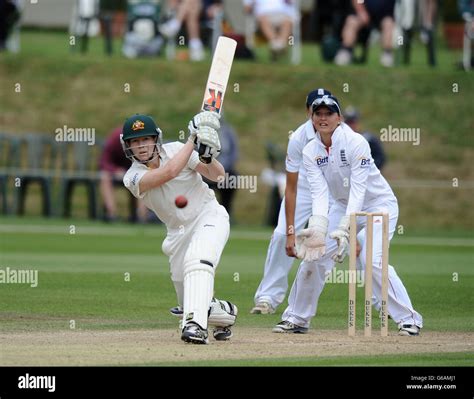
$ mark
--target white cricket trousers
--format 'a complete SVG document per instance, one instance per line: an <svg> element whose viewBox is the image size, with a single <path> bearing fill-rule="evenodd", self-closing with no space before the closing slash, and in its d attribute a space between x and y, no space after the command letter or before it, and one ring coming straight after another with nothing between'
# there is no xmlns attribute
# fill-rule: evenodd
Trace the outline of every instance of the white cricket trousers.
<svg viewBox="0 0 474 399"><path fill-rule="evenodd" d="M210 262L214 265L214 272L218 265L223 250L228 239L230 230L229 219L229 215L223 206L222 206L215 199L205 204L199 216L187 224L183 225L178 228L169 228L167 235L162 245L163 253L169 257L171 278L173 282L176 292L179 306L183 306L184 288L184 260L196 259L197 261L204 260ZM195 242L198 245L190 245Z"/></svg>
<svg viewBox="0 0 474 399"><path fill-rule="evenodd" d="M311 319L316 315L318 300L324 287L326 274L330 272L335 263L331 258L337 248L337 241L329 238L329 233L326 242L326 253L320 260L313 262L302 262L299 268L288 299L288 306L282 316L282 320L287 320L302 327L309 327ZM422 328L422 316L414 310L406 289L393 267L389 265L388 305L388 313L396 323L414 324ZM381 303L381 283L382 269L381 265L382 251L382 217L374 217L373 242L373 294ZM394 201L383 207L376 207L362 210L366 212L389 212L389 239L392 239L398 220L398 203ZM366 239L365 235L366 217L358 217L358 231L357 238L362 247L357 264L360 269L365 270L366 250ZM340 223L340 219L345 213L345 207L335 202L329 212L329 218L328 233L334 231Z"/></svg>
<svg viewBox="0 0 474 399"><path fill-rule="evenodd" d="M274 309L283 302L288 288L288 275L295 259L286 255L286 226L285 203L285 198L283 198L279 213L278 224L274 231L269 244L264 270L264 275L254 297L255 303L262 301L269 302ZM312 203L311 194L307 185L298 184L296 201L295 218L295 231L297 232L304 228L312 213Z"/></svg>

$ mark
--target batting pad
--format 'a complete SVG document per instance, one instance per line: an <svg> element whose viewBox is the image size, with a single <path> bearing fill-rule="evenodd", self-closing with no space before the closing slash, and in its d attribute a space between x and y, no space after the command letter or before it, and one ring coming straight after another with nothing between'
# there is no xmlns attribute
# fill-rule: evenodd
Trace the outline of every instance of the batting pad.
<svg viewBox="0 0 474 399"><path fill-rule="evenodd" d="M195 261L185 264L184 269L184 302L183 309L184 313L183 324L193 321L200 325L203 329L207 329L208 319L208 312L213 294L214 280L214 267L210 262L201 260L202 261Z"/></svg>
<svg viewBox="0 0 474 399"><path fill-rule="evenodd" d="M209 312L209 316L208 321L209 325L220 327L229 327L235 324L236 317L238 312L237 306L228 301L220 300L213 298L210 305Z"/></svg>

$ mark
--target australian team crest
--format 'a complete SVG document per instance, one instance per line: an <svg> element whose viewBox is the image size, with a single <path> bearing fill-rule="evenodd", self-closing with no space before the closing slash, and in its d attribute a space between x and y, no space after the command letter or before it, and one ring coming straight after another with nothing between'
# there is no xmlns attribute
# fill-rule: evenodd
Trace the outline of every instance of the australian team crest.
<svg viewBox="0 0 474 399"><path fill-rule="evenodd" d="M133 124L132 126L132 130L134 131L139 130L143 130L144 128L144 123L141 121L140 120L136 120Z"/></svg>

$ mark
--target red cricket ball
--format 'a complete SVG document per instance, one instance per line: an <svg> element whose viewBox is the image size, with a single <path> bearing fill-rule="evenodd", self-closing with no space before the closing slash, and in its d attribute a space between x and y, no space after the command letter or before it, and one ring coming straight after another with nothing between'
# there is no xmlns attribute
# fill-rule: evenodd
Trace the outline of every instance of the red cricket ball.
<svg viewBox="0 0 474 399"><path fill-rule="evenodd" d="M179 208L183 208L187 205L188 201L186 197L182 195L180 195L175 198L175 205Z"/></svg>

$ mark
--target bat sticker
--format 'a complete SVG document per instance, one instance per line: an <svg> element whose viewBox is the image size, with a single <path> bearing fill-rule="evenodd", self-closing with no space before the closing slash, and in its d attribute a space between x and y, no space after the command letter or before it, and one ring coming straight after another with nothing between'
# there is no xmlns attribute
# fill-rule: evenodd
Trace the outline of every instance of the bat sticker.
<svg viewBox="0 0 474 399"><path fill-rule="evenodd" d="M222 105L222 99L223 93L214 89L209 89L209 92L210 96L206 101L204 105L204 110L209 111L214 111L218 113L220 113L221 103Z"/></svg>

